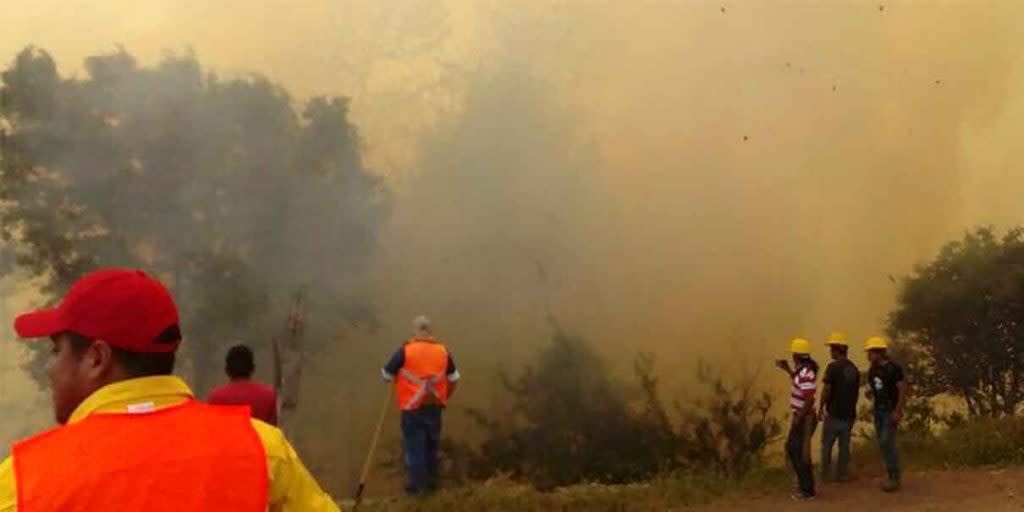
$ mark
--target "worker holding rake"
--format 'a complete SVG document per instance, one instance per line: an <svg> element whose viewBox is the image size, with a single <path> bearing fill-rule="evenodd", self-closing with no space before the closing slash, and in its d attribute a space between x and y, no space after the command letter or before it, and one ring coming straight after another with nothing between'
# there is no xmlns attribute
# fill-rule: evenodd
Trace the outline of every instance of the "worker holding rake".
<svg viewBox="0 0 1024 512"><path fill-rule="evenodd" d="M385 379L394 383L401 419L404 455L408 476L406 491L409 495L420 495L437 490L439 486L439 464L438 455L442 425L442 413L459 380L459 372L450 353L443 343L433 337L430 322L424 315L414 319L414 336L396 351L382 371Z"/></svg>

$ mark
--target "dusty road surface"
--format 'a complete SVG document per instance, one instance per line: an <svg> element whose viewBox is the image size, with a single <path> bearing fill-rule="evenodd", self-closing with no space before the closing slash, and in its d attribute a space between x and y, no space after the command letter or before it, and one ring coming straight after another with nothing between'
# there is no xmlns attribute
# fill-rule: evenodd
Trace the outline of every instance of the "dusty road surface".
<svg viewBox="0 0 1024 512"><path fill-rule="evenodd" d="M790 500L786 489L759 495L726 499L702 506L684 510L688 512L736 511L741 512L801 512L806 511L821 512L991 512L1024 511L1024 469L1015 468L1004 470L933 471L907 475L903 491L897 494L884 494L878 490L880 481L876 479L865 479L843 484L828 484L820 486L818 500L798 503Z"/></svg>

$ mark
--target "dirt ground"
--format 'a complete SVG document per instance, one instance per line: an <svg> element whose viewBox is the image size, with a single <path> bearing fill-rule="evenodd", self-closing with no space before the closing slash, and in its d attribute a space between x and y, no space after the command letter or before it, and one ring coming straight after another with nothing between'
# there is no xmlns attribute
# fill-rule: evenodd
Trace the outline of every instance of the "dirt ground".
<svg viewBox="0 0 1024 512"><path fill-rule="evenodd" d="M731 511L754 512L822 511L863 512L883 511L888 512L969 512L974 511L999 512L1024 510L1024 468L1009 469L950 471L933 471L909 474L905 478L904 489L898 494L886 494L879 491L880 479L864 479L842 484L824 484L819 487L816 501L796 503L790 500L788 489L756 495L725 499L703 506L679 510L689 512Z"/></svg>

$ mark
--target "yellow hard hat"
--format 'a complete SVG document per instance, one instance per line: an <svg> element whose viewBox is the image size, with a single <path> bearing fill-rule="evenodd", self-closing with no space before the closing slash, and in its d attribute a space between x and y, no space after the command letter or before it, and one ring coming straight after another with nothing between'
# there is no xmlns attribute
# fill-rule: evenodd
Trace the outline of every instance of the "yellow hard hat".
<svg viewBox="0 0 1024 512"><path fill-rule="evenodd" d="M887 341L883 338L879 336L873 336L875 337L868 338L865 343L865 350L867 351L879 349L887 349L888 345Z"/></svg>
<svg viewBox="0 0 1024 512"><path fill-rule="evenodd" d="M830 346L835 345L844 347L848 346L847 338L845 334L841 332L834 332L830 334L826 344Z"/></svg>
<svg viewBox="0 0 1024 512"><path fill-rule="evenodd" d="M808 340L801 338L796 338L791 341L790 352L794 354L809 354L811 350L810 349L810 343Z"/></svg>

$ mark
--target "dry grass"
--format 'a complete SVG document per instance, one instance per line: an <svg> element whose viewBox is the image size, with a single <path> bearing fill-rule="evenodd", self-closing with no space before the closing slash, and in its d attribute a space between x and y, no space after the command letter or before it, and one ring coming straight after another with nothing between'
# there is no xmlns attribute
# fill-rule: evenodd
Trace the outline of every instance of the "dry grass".
<svg viewBox="0 0 1024 512"><path fill-rule="evenodd" d="M641 484L621 485L576 485L545 493L503 477L446 491L429 498L418 500L401 499L366 503L359 509L365 512L550 512L638 512L661 511L708 502L724 496L751 493L770 488L781 488L790 485L791 477L787 469L779 467L756 470L738 480L717 475L692 471L680 472ZM973 420L934 435L905 435L900 441L903 458L908 469L917 470L1013 465L1024 464L1024 418L1004 418L996 420ZM855 446L853 461L855 474L880 475L881 461L873 439L861 439ZM351 510L350 504L343 509Z"/></svg>
<svg viewBox="0 0 1024 512"><path fill-rule="evenodd" d="M419 500L404 499L387 502L364 503L360 510L366 512L510 512L558 511L563 512L633 512L665 510L673 507L705 503L724 494L752 491L770 485L788 485L789 475L778 469L754 471L740 480L690 472L682 472L646 483L614 486L602 485L578 485L561 488L552 492L540 492L529 486L516 483L504 478L496 478L480 484L445 491L431 497Z"/></svg>

